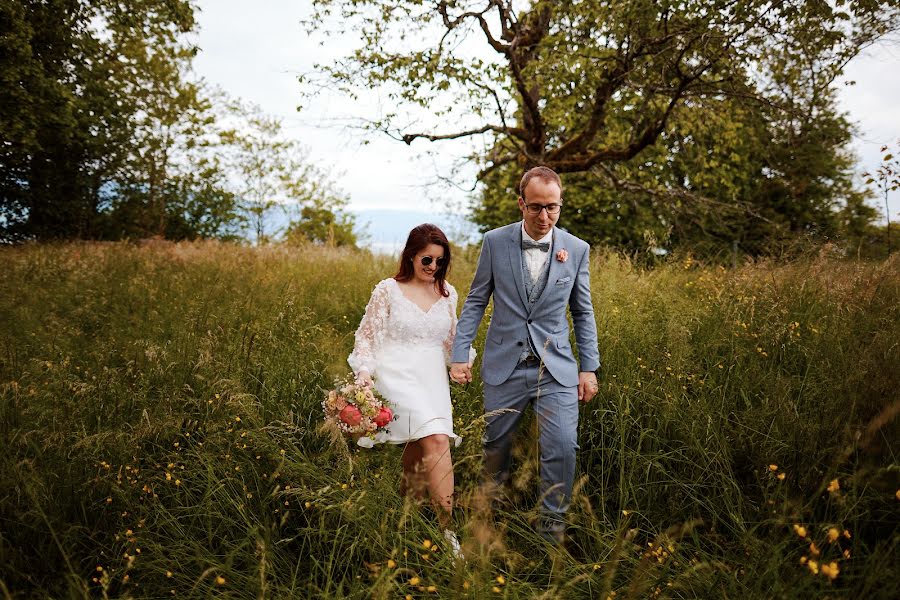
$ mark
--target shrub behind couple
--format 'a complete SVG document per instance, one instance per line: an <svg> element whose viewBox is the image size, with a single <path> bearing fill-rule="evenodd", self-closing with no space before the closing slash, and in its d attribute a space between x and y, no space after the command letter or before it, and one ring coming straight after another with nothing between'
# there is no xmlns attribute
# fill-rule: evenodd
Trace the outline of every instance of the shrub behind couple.
<svg viewBox="0 0 900 600"><path fill-rule="evenodd" d="M348 360L358 379L372 383L391 404L398 417L376 441L406 445L401 459L404 473L401 492L427 489L451 548L458 554L460 547L451 525L454 483L450 447L462 441L453 431L448 375L457 385L472 382L473 341L490 298L494 300L481 369L487 418L483 445L485 478L499 490L509 478L511 440L526 407L532 404L538 418L540 450L541 508L537 531L551 543L561 543L574 480L579 402L588 402L598 390L595 371L600 367L595 318L589 288L589 244L555 226L563 206L560 176L547 167L536 167L526 172L520 182L518 203L523 220L485 233L474 277L460 317L456 319L457 293L446 280L450 265L450 247L444 234L435 225L420 225L412 230L401 256L397 275L377 283L356 334L354 349ZM579 355L577 364L572 353L566 307L571 313Z"/></svg>

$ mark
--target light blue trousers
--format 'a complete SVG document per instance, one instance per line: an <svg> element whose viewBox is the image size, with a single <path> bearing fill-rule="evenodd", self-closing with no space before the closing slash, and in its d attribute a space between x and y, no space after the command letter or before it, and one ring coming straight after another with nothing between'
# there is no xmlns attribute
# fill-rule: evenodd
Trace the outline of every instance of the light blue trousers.
<svg viewBox="0 0 900 600"><path fill-rule="evenodd" d="M484 408L488 415L483 441L485 472L499 488L509 479L512 438L528 405L532 404L536 414L539 430L541 492L541 519L537 529L543 533L559 533L565 530L565 514L569 506L574 480L577 445L578 408L577 387L562 386L544 369L535 364L519 363L508 380L497 386L484 384ZM504 409L511 409L491 416L490 412Z"/></svg>

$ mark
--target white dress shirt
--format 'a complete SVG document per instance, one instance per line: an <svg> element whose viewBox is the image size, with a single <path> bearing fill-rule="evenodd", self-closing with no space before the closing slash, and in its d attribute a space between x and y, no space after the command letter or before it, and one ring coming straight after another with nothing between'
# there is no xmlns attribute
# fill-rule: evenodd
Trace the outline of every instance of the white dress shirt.
<svg viewBox="0 0 900 600"><path fill-rule="evenodd" d="M550 251L544 252L536 248L531 248L523 251L525 262L531 275L532 280L536 280L545 264L549 259ZM529 236L522 221L522 239L526 241L530 240L534 242L545 243L549 243L552 251L552 230L540 239L536 240Z"/></svg>

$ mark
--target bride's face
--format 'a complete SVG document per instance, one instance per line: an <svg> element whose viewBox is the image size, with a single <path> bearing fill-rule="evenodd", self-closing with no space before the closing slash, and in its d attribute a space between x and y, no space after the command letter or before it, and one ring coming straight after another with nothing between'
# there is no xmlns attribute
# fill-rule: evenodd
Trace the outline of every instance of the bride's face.
<svg viewBox="0 0 900 600"><path fill-rule="evenodd" d="M422 283L433 283L435 279L435 272L443 265L444 259L444 250L442 246L435 244L429 244L418 253L413 259L414 275L416 280Z"/></svg>

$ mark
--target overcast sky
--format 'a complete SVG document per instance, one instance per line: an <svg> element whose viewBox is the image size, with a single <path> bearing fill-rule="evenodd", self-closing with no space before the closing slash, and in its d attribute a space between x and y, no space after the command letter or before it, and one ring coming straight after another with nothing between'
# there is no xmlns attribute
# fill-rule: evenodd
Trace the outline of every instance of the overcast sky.
<svg viewBox="0 0 900 600"><path fill-rule="evenodd" d="M293 0L200 0L198 44L201 50L194 63L197 73L229 94L258 104L268 113L281 117L288 133L305 144L315 165L329 168L341 188L349 195L352 209L438 210L466 203L467 192L434 184L466 150L461 144L415 142L411 147L383 136L367 135L365 145L357 132L345 130L335 120L360 111L360 105L334 95L324 96L298 113L296 109L301 100L297 75L311 70L313 63L346 54L355 45L355 39L330 39L324 47L309 39L299 23L308 10L308 2ZM857 85L841 87L842 104L860 129L852 147L861 160L860 171L878 167L881 146L900 141L900 76L900 45L881 44L855 59L849 66L845 79L855 81ZM895 192L889 203L893 222L900 212L900 192ZM375 100L368 98L364 107L370 115Z"/></svg>

